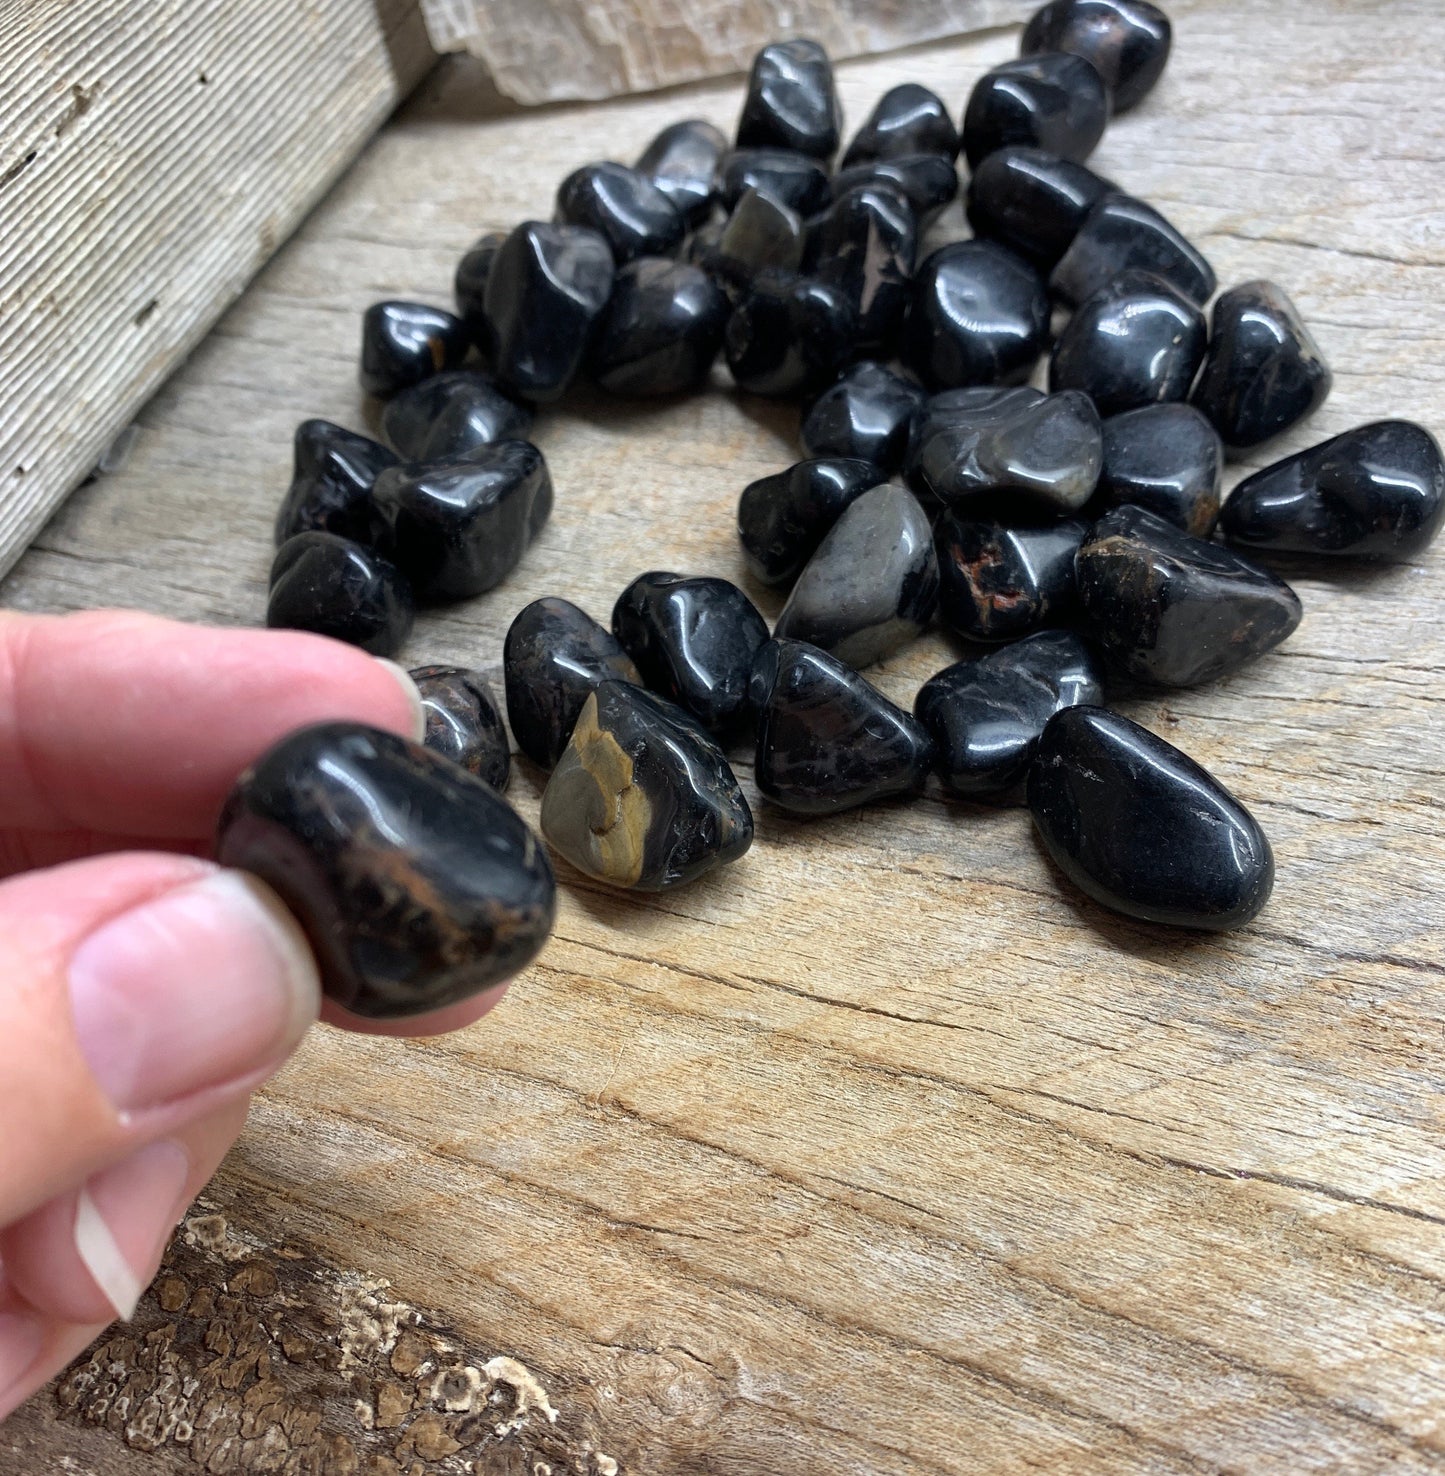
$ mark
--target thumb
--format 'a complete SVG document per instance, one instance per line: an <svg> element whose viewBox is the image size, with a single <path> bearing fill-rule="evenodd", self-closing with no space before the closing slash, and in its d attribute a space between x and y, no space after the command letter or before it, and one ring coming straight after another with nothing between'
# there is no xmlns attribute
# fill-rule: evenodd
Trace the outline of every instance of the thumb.
<svg viewBox="0 0 1445 1476"><path fill-rule="evenodd" d="M320 994L315 965L298 927L267 887L249 876L186 857L126 853L25 874L0 886L0 1124L0 1226L12 1224L61 1192L151 1142L245 1094L280 1065L318 1013Z"/></svg>

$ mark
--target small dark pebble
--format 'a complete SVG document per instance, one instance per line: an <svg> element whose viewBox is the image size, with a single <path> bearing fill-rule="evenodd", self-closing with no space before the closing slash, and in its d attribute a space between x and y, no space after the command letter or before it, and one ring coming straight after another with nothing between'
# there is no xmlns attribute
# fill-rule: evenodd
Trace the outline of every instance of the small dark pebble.
<svg viewBox="0 0 1445 1476"><path fill-rule="evenodd" d="M952 157L940 154L925 153L904 155L853 165L839 171L831 181L832 196L836 198L851 190L864 185L892 190L909 205L921 234L957 195L959 187L957 168Z"/></svg>
<svg viewBox="0 0 1445 1476"><path fill-rule="evenodd" d="M1154 208L1130 196L1113 192L1100 199L1090 210L1050 275L1050 287L1066 304L1079 304L1107 285L1112 278L1129 269L1144 270L1162 278L1191 301L1202 306L1214 292L1217 280L1212 268L1200 252Z"/></svg>
<svg viewBox="0 0 1445 1476"><path fill-rule="evenodd" d="M787 585L792 581L845 510L857 498L886 479L873 461L842 457L806 459L779 473L754 481L745 488L739 501L738 520L739 532L749 570L764 585Z"/></svg>
<svg viewBox="0 0 1445 1476"><path fill-rule="evenodd" d="M413 302L385 301L371 305L364 314L359 379L363 391L383 398L445 370L460 367L472 342L463 320L443 309Z"/></svg>
<svg viewBox="0 0 1445 1476"><path fill-rule="evenodd" d="M471 370L452 370L432 377L391 397L383 411L381 425L388 442L407 460L439 460L453 457L498 440L526 438L532 426L532 413L502 393L490 376Z"/></svg>
<svg viewBox="0 0 1445 1476"><path fill-rule="evenodd" d="M963 512L948 511L935 524L935 539L940 571L939 615L943 622L962 637L979 641L1009 641L1045 625L1060 624L1075 617L1077 606L1074 565L1076 553L1088 531L1088 524L1073 518L1030 525L975 518Z"/></svg>
<svg viewBox="0 0 1445 1476"><path fill-rule="evenodd" d="M511 774L511 754L502 717L487 680L478 672L456 666L430 665L414 669L409 673L421 695L425 719L424 746L457 764L500 792L506 789Z"/></svg>
<svg viewBox="0 0 1445 1476"><path fill-rule="evenodd" d="M1135 106L1154 87L1166 66L1172 41L1172 25L1164 12L1146 0L1051 0L1035 13L1024 30L1020 50L1025 54L1062 51L1080 55L1094 65L1110 91L1113 113L1123 112Z"/></svg>
<svg viewBox="0 0 1445 1476"><path fill-rule="evenodd" d="M1136 408L1103 421L1103 462L1097 497L1106 506L1137 504L1201 539L1210 537L1219 515L1223 449L1217 432L1197 409L1187 404L1169 403Z"/></svg>
<svg viewBox="0 0 1445 1476"><path fill-rule="evenodd" d="M589 364L598 384L612 393L649 397L692 391L705 384L719 351L730 310L726 295L705 271L696 266L664 258L644 257L630 263L617 272L611 297L594 338Z"/></svg>
<svg viewBox="0 0 1445 1476"><path fill-rule="evenodd" d="M800 430L801 447L809 458L855 458L872 462L885 473L897 471L903 463L913 419L926 397L919 387L893 373L880 362L863 361L851 366L835 384L824 390L808 410Z"/></svg>
<svg viewBox="0 0 1445 1476"><path fill-rule="evenodd" d="M407 580L393 564L371 549L328 531L300 532L280 546L272 562L266 618L267 627L309 631L349 643L380 657L394 655L410 634L414 618L413 594Z"/></svg>
<svg viewBox="0 0 1445 1476"><path fill-rule="evenodd" d="M760 276L734 309L727 326L724 342L728 366L739 388L752 393L773 396L801 396L815 393L835 378L852 353L857 331L857 313L842 288L811 278L766 273Z"/></svg>
<svg viewBox="0 0 1445 1476"><path fill-rule="evenodd" d="M668 256L681 245L686 223L671 199L643 172L610 160L582 166L566 177L557 190L556 205L558 221L595 230L605 237L619 266L640 256Z"/></svg>
<svg viewBox="0 0 1445 1476"><path fill-rule="evenodd" d="M732 150L722 159L719 177L719 194L724 208L731 212L749 189L757 188L804 216L811 215L825 206L829 198L829 176L826 167L815 159L793 150L770 148Z"/></svg>
<svg viewBox="0 0 1445 1476"><path fill-rule="evenodd" d="M966 202L967 216L976 236L992 239L1020 254L1041 270L1050 271L1070 246L1089 210L1115 187L1084 165L1028 145L1013 145L993 151L982 160L970 177Z"/></svg>
<svg viewBox="0 0 1445 1476"><path fill-rule="evenodd" d="M840 288L856 312L856 326L853 347L855 354L891 354L912 295L912 277L918 234L911 210L891 191L863 185L840 196L810 224L805 264L819 279Z"/></svg>
<svg viewBox="0 0 1445 1476"><path fill-rule="evenodd" d="M769 44L758 51L753 61L737 134L739 147L774 147L795 150L822 159L830 159L838 147L843 120L835 89L831 64L825 50L813 40L797 39Z"/></svg>
<svg viewBox="0 0 1445 1476"><path fill-rule="evenodd" d="M727 141L721 130L705 120L691 119L668 125L651 142L635 165L671 202L689 226L696 226L706 219L715 199L716 179L720 162L727 149Z"/></svg>
<svg viewBox="0 0 1445 1476"><path fill-rule="evenodd" d="M1102 78L1091 62L1064 52L1045 52L1005 62L986 73L974 86L962 119L962 146L971 170L994 150L1018 143L1040 148L1079 163L1090 155L1104 134L1109 112L1108 94Z"/></svg>
<svg viewBox="0 0 1445 1476"><path fill-rule="evenodd" d="M883 95L849 144L842 158L842 168L855 164L921 153L940 154L951 160L959 152L960 140L947 106L937 94L917 83L906 82L892 87Z"/></svg>
<svg viewBox="0 0 1445 1476"><path fill-rule="evenodd" d="M309 419L299 424L294 436L293 477L278 514L274 532L277 546L300 533L323 530L370 546L384 534L384 526L371 495L376 477L399 460L391 450L375 441L322 419Z"/></svg>

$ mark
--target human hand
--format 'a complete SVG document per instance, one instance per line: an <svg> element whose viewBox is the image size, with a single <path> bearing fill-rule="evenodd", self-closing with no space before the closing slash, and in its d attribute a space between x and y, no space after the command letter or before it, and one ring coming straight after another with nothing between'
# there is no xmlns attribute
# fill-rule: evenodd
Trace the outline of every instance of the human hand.
<svg viewBox="0 0 1445 1476"><path fill-rule="evenodd" d="M420 702L398 669L331 640L288 631L204 630L134 613L103 612L55 618L0 614L0 1420L73 1358L116 1316L127 1317L154 1273L172 1226L215 1169L244 1122L249 1093L280 1066L316 1018L374 1033L419 1035L469 1024L498 1000L500 988L431 1016L390 1023L357 1020L321 998L314 962L298 927L263 883L205 860L220 805L240 771L281 735L317 720L349 718L415 737L421 732Z"/></svg>

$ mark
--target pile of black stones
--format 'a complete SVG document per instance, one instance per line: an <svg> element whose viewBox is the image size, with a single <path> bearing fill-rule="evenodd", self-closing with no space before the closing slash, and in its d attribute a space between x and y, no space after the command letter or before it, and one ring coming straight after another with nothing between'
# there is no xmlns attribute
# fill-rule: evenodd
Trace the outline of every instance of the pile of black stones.
<svg viewBox="0 0 1445 1476"><path fill-rule="evenodd" d="M1104 705L1111 686L1183 688L1222 678L1280 645L1300 623L1301 601L1255 552L1408 560L1436 534L1445 508L1445 467L1432 435L1406 420L1373 421L1264 468L1219 499L1225 456L1266 442L1310 415L1330 393L1331 372L1286 292L1268 280L1218 288L1210 263L1164 216L1087 167L1110 116L1136 106L1162 74L1171 45L1170 21L1147 0L1051 0L1027 24L1020 54L976 81L957 129L944 99L912 82L888 90L845 149L830 60L814 41L783 40L757 53L734 142L698 119L665 127L633 166L607 161L579 167L558 186L554 216L476 241L455 272L456 311L403 300L375 303L363 318L360 385L382 401L382 442L318 419L297 428L294 478L277 520L267 624L321 632L388 656L407 638L415 608L480 597L507 578L553 509L544 453L528 440L535 405L556 402L580 379L620 396L672 396L704 388L720 353L740 390L803 402L801 461L742 490L738 529L751 575L789 594L772 632L743 589L719 576L643 571L618 597L608 629L562 596L534 601L515 616L504 645L506 715L520 752L549 774L539 823L550 848L590 878L651 891L695 880L748 850L754 822L726 752L752 738L757 788L773 806L812 816L921 791L930 775L968 799L1023 795L1043 843L1066 878L1106 907L1152 922L1218 931L1248 923L1271 895L1272 849L1251 813L1184 752ZM439 1007L504 979L537 953L552 926L555 882L545 851L502 799L512 761L498 703L477 671L429 665L413 672L428 714L425 748L349 723L292 734L241 779L221 826L220 855L271 880L313 936L330 992L363 1015L405 1015ZM985 650L932 675L905 712L860 675L938 620ZM961 151L972 235L917 260L920 237L958 192ZM1047 393L1026 384L1047 352Z"/></svg>

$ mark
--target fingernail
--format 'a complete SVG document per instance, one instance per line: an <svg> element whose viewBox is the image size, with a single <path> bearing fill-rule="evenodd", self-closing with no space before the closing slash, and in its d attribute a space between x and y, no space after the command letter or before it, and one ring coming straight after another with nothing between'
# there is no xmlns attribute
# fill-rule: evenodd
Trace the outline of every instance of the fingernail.
<svg viewBox="0 0 1445 1476"><path fill-rule="evenodd" d="M0 1418L4 1418L20 1400L18 1396L25 1377L40 1355L44 1335L40 1324L34 1317L21 1313L0 1313Z"/></svg>
<svg viewBox="0 0 1445 1476"><path fill-rule="evenodd" d="M163 1141L152 1144L91 1178L78 1193L73 1235L76 1251L94 1281L121 1320L130 1320L161 1256L171 1231L184 1209L189 1160L184 1150L175 1142Z"/></svg>
<svg viewBox="0 0 1445 1476"><path fill-rule="evenodd" d="M77 1041L98 1085L119 1111L156 1106L256 1071L294 1046L319 1011L320 995L316 966L300 929L268 887L242 872L218 870L204 879L171 890L107 922L79 946L70 963L69 982Z"/></svg>
<svg viewBox="0 0 1445 1476"><path fill-rule="evenodd" d="M415 682L407 671L398 664L388 659L377 657L378 663L390 672L406 694L413 713L413 737L418 743L423 740L426 728L426 716L421 695Z"/></svg>

